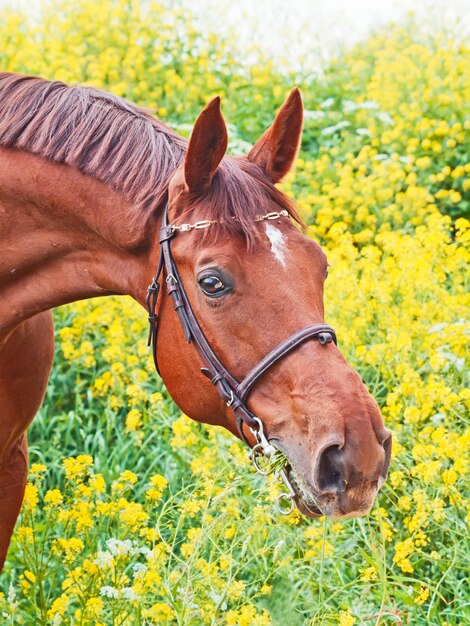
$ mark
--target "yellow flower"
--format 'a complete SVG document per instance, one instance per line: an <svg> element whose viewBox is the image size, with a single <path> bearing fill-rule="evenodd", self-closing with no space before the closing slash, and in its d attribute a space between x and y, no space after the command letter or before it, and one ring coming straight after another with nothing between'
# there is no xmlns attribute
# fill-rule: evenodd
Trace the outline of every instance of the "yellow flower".
<svg viewBox="0 0 470 626"><path fill-rule="evenodd" d="M442 472L442 479L445 485L454 485L457 480L457 474L455 470L451 468L452 469L447 469Z"/></svg>
<svg viewBox="0 0 470 626"><path fill-rule="evenodd" d="M361 580L366 581L373 580L377 579L377 571L375 567L371 566L366 568L361 572L361 577L360 575Z"/></svg>
<svg viewBox="0 0 470 626"><path fill-rule="evenodd" d="M45 503L50 505L50 507L57 506L62 503L63 497L61 491L58 489L53 489L47 491L44 497L44 501Z"/></svg>
<svg viewBox="0 0 470 626"><path fill-rule="evenodd" d="M228 597L236 599L236 598L240 598L243 593L245 589L245 583L242 581L233 580L230 584L227 589L227 593Z"/></svg>
<svg viewBox="0 0 470 626"><path fill-rule="evenodd" d="M172 619L174 615L174 611L170 605L164 602L158 602L146 610L145 608L143 612L144 617L157 623Z"/></svg>
<svg viewBox="0 0 470 626"><path fill-rule="evenodd" d="M125 471L121 473L119 477L119 481L123 482L127 482L133 485L138 481L137 476L132 472L128 470L125 470Z"/></svg>
<svg viewBox="0 0 470 626"><path fill-rule="evenodd" d="M219 568L222 570L226 570L230 568L232 564L232 559L225 555L224 555L220 557L219 562Z"/></svg>
<svg viewBox="0 0 470 626"><path fill-rule="evenodd" d="M79 455L79 456L66 459L62 460L62 464L64 468L66 477L70 480L78 479L82 478L84 474L88 471L89 467L93 465L93 458L88 455Z"/></svg>
<svg viewBox="0 0 470 626"><path fill-rule="evenodd" d="M25 494L23 503L23 507L27 510L33 511L36 509L38 502L38 489L31 483L27 483L25 491Z"/></svg>
<svg viewBox="0 0 470 626"><path fill-rule="evenodd" d="M236 528L235 525L230 525L232 526L227 527L224 532L224 537L227 539L232 539L234 536L236 532Z"/></svg>
<svg viewBox="0 0 470 626"><path fill-rule="evenodd" d="M33 530L31 527L25 526L19 526L16 531L17 534L19 538L26 542L30 542L33 538Z"/></svg>
<svg viewBox="0 0 470 626"><path fill-rule="evenodd" d="M53 601L51 607L48 611L48 616L49 620L53 623L57 616L63 616L68 607L69 603L69 596L66 594L62 594Z"/></svg>
<svg viewBox="0 0 470 626"><path fill-rule="evenodd" d="M231 610L226 613L225 618L225 624L228 626L270 626L271 622L269 615L265 610L259 615L254 607L250 605L245 605L239 610Z"/></svg>
<svg viewBox="0 0 470 626"><path fill-rule="evenodd" d="M165 477L157 474L151 477L150 480L151 488L146 491L146 495L147 499L155 502L159 500L162 496L164 490L168 484L168 482Z"/></svg>
<svg viewBox="0 0 470 626"><path fill-rule="evenodd" d="M181 510L185 513L187 513L190 517L194 517L196 513L197 513L205 506L205 502L201 500L197 500L193 499L194 500L187 500L181 504Z"/></svg>
<svg viewBox="0 0 470 626"><path fill-rule="evenodd" d="M408 557L414 552L414 545L411 536L405 540L396 544L395 547L395 554L393 560L402 570L402 571L410 573L414 571L410 561Z"/></svg>
<svg viewBox="0 0 470 626"><path fill-rule="evenodd" d="M125 471L121 473L117 480L112 483L112 491L115 493L121 493L131 489L134 484L138 481L137 475L129 470L125 470Z"/></svg>
<svg viewBox="0 0 470 626"><path fill-rule="evenodd" d="M70 562L74 560L78 555L78 553L84 551L84 544L82 540L75 537L67 538L59 538L55 541L53 546L53 550L58 553L63 553L65 562Z"/></svg>
<svg viewBox="0 0 470 626"><path fill-rule="evenodd" d="M150 397L150 402L153 404L160 404L163 400L163 395L159 392L154 392Z"/></svg>
<svg viewBox="0 0 470 626"><path fill-rule="evenodd" d="M134 408L129 411L126 420L126 426L127 430L133 432L137 430L141 427L142 423L142 413L138 410Z"/></svg>
<svg viewBox="0 0 470 626"><path fill-rule="evenodd" d="M25 570L23 574L24 578L29 581L29 582L34 583L37 581L36 575L32 572L29 570Z"/></svg>
<svg viewBox="0 0 470 626"><path fill-rule="evenodd" d="M430 594L429 595L429 590L427 587L421 586L418 595L415 597L414 602L419 605L422 605L428 598Z"/></svg>
<svg viewBox="0 0 470 626"><path fill-rule="evenodd" d="M149 515L144 511L143 507L140 503L134 502L129 502L121 510L119 514L119 518L122 523L133 531L140 529L149 519Z"/></svg>
<svg viewBox="0 0 470 626"><path fill-rule="evenodd" d="M396 489L401 486L404 481L404 475L403 471L394 471L396 472L391 472L389 477L390 483L394 489Z"/></svg>
<svg viewBox="0 0 470 626"><path fill-rule="evenodd" d="M47 468L47 466L42 464L35 463L31 465L30 470L30 474L33 475L37 475L46 472Z"/></svg>
<svg viewBox="0 0 470 626"><path fill-rule="evenodd" d="M346 611L341 611L339 615L339 619L338 622L339 626L353 626L353 625L356 621L356 620L352 615L350 611Z"/></svg>
<svg viewBox="0 0 470 626"><path fill-rule="evenodd" d="M170 443L173 449L179 449L194 446L197 442L197 437L194 431L194 426L190 419L187 416L183 415L172 423L172 428L174 435Z"/></svg>
<svg viewBox="0 0 470 626"><path fill-rule="evenodd" d="M109 372L104 372L102 376L96 379L94 383L93 389L97 396L102 396L107 395L112 386L114 381L112 373L108 371Z"/></svg>
<svg viewBox="0 0 470 626"><path fill-rule="evenodd" d="M101 613L104 607L104 603L102 599L97 597L92 597L87 600L84 613L85 612L88 618L97 618Z"/></svg>
<svg viewBox="0 0 470 626"><path fill-rule="evenodd" d="M105 492L106 488L105 482L103 476L100 474L96 474L92 476L91 475L89 482L90 487L96 495L97 494L101 494Z"/></svg>
<svg viewBox="0 0 470 626"><path fill-rule="evenodd" d="M158 541L160 536L157 528L142 528L139 532L139 536L142 537L146 538L148 541L153 542Z"/></svg>

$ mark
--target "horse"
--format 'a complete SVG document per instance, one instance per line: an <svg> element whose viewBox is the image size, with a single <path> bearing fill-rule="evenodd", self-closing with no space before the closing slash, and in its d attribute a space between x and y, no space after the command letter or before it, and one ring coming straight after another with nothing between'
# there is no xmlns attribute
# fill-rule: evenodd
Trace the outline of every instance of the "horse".
<svg viewBox="0 0 470 626"><path fill-rule="evenodd" d="M148 310L154 356L161 378L174 401L191 419L224 427L253 447L254 458L280 450L288 462L284 475L291 499L305 516L351 517L367 514L387 476L391 452L391 438L377 404L338 349L334 330L324 322L323 294L328 262L319 244L306 236L294 203L275 186L293 167L300 145L304 110L299 89L293 89L269 127L245 156L227 156L228 136L218 97L213 98L198 116L188 142L144 109L100 90L11 73L0 73L0 569L4 563L15 523L23 500L28 468L27 430L43 400L53 360L54 337L51 309L67 303L103 295L129 295Z"/></svg>

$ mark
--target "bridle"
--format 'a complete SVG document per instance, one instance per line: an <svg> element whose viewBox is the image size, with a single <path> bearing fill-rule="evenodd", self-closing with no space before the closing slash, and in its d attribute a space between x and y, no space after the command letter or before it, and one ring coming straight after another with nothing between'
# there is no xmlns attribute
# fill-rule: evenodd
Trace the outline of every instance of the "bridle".
<svg viewBox="0 0 470 626"><path fill-rule="evenodd" d="M248 373L242 381L235 379L220 360L205 336L200 326L189 301L171 251L171 240L179 233L189 232L194 229L205 229L218 222L207 220L200 221L193 224L174 225L169 223L167 201L163 214L159 240L160 244L160 254L156 273L149 287L146 302L148 311L149 331L148 345L151 345L155 366L158 372L157 349L158 316L156 310L160 287L159 280L165 274L165 282L183 331L186 342L194 344L203 364L201 371L210 381L224 402L233 412L240 437L250 446L243 429L244 425L248 427L257 442L251 453L254 465L258 472L268 474L260 465L257 458L261 455L270 458L277 450L266 438L262 421L250 411L247 405L248 397L253 388L270 368L305 341L311 339L317 339L322 346L332 342L337 343L335 331L327 324L318 324L302 328L289 337L270 352L256 365ZM279 473L289 493L282 493L278 500L278 507L281 513L288 514L293 511L295 492L284 469ZM288 212L284 210L256 217L255 221L273 220L288 216ZM283 500L288 501L289 510L280 506Z"/></svg>

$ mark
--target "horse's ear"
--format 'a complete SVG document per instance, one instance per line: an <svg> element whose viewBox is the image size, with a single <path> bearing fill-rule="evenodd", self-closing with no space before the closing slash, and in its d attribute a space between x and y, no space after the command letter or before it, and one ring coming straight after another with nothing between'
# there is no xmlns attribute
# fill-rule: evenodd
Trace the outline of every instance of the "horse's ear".
<svg viewBox="0 0 470 626"><path fill-rule="evenodd" d="M192 192L202 192L208 189L219 164L226 152L228 143L227 129L220 108L220 97L217 96L207 104L197 119L192 132L184 164L184 172L185 180L188 190Z"/></svg>
<svg viewBox="0 0 470 626"><path fill-rule="evenodd" d="M255 144L248 155L248 159L260 166L270 180L275 183L281 180L289 171L293 164L300 146L303 120L303 107L301 95L298 88L294 88L278 112L272 125Z"/></svg>

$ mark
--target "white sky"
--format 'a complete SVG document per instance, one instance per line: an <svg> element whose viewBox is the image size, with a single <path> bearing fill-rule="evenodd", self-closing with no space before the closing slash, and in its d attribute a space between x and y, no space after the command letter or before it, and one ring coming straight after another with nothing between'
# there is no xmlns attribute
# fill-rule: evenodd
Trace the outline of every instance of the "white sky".
<svg viewBox="0 0 470 626"><path fill-rule="evenodd" d="M338 53L340 49L367 37L371 30L386 23L403 19L412 10L421 22L432 28L436 26L449 28L452 33L464 39L470 39L470 0L162 0L166 4L172 6L182 6L193 15L203 31L208 30L229 36L232 43L249 63L250 57L249 50L255 44L276 61L295 68L301 59L306 67L318 68L318 61ZM33 12L42 0L0 0L0 5L22 6Z"/></svg>
<svg viewBox="0 0 470 626"><path fill-rule="evenodd" d="M343 46L349 46L366 37L374 28L405 18L408 12L414 12L418 20L431 28L444 26L463 38L470 38L470 0L234 0L177 0L172 4L181 4L196 16L204 28L215 29L222 34L235 34L232 38L241 50L245 50L255 43L276 60L289 57L289 64L295 64L298 59L310 60L323 59L337 53Z"/></svg>

